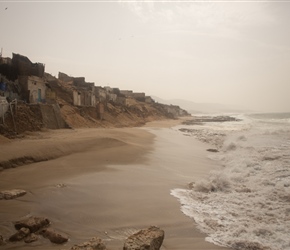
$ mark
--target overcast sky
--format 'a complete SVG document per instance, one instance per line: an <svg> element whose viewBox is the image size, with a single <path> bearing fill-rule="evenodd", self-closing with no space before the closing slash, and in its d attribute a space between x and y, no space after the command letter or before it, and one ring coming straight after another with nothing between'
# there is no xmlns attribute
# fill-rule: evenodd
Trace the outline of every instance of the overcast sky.
<svg viewBox="0 0 290 250"><path fill-rule="evenodd" d="M44 63L47 72L57 76L60 71L72 76L84 76L88 82L95 82L95 86L108 86L140 92L166 99L183 99L201 103L210 103L231 104L262 111L290 111L290 1L161 1L113 1L109 2L85 1L10 1L0 1L0 45L3 49L3 57L12 57L12 52L28 56L31 61Z"/></svg>

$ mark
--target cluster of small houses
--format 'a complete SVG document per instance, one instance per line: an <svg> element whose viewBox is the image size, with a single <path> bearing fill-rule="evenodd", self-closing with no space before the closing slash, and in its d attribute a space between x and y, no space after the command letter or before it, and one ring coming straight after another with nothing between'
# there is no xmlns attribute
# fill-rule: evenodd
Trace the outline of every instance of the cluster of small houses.
<svg viewBox="0 0 290 250"><path fill-rule="evenodd" d="M45 72L45 65L41 63L33 63L26 57L22 55L13 53L12 58L4 57L0 54L0 117L4 119L4 115L12 101L21 101L30 104L58 104L57 97L59 96L69 104L76 106L87 106L96 107L101 117L107 103L111 103L128 107L137 103L135 101L146 103L156 103L150 96L146 96L145 93L136 93L130 90L121 90L117 88L95 86L95 83L86 82L84 77L73 77L59 71L58 79ZM174 117L187 115L186 111L174 105L163 105L167 113Z"/></svg>
<svg viewBox="0 0 290 250"><path fill-rule="evenodd" d="M117 88L106 87L96 86L92 83L86 82L84 77L72 77L65 74L59 71L58 79L59 81L70 84L72 87L73 101L73 105L78 106L95 106L99 103L111 102L122 105L129 106L134 103L134 99L141 102L152 103L155 101L149 96L145 96L145 93L136 93L130 90L121 90Z"/></svg>
<svg viewBox="0 0 290 250"><path fill-rule="evenodd" d="M117 88L95 86L95 84L93 83L86 82L84 77L72 77L60 72L57 80L45 72L45 65L41 63L32 63L27 57L13 53L12 58L9 58L0 56L0 102L15 100L20 100L30 104L42 103L51 104L56 103L57 94L54 90L54 85L61 83L65 84L66 88L72 95L72 104L76 106L92 106L96 107L99 103L113 102L117 104L128 106L135 100L148 103L153 103L154 101L150 96L146 96L145 93L136 93L130 90L121 90Z"/></svg>

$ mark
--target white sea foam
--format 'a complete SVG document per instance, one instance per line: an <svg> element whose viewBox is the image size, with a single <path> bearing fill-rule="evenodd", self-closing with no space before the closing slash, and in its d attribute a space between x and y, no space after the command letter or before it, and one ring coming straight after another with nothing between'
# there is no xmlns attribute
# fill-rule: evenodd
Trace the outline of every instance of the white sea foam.
<svg viewBox="0 0 290 250"><path fill-rule="evenodd" d="M179 189L172 190L171 194L180 200L182 212L195 220L199 229L208 235L206 240L222 246L227 246L236 249L290 249L290 151L290 126L286 118L273 117L269 116L248 117L246 121L238 122L234 125L230 123L211 124L204 126L186 126L194 130L188 133L198 139L211 144L219 149L219 153L210 153L210 158L221 161L224 167L219 171L212 172L208 177L193 184L191 190Z"/></svg>

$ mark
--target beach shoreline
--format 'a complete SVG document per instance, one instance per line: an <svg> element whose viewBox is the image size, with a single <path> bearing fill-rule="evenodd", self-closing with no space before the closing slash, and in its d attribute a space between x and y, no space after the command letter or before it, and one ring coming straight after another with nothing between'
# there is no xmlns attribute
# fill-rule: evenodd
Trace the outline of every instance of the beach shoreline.
<svg viewBox="0 0 290 250"><path fill-rule="evenodd" d="M1 201L2 214L0 218L0 227L2 235L6 238L13 233L13 226L12 222L28 215L43 216L50 218L53 227L69 235L70 241L60 248L69 250L72 245L86 241L95 236L102 238L109 249L122 249L124 239L137 230L153 225L158 226L165 231L165 238L161 249L225 249L209 243L205 241L205 235L197 230L192 220L181 213L179 201L170 194L170 190L179 187L184 188L190 181L203 177L212 169L219 167L216 163L206 158L206 145L192 138L186 137L170 128L180 123L180 120L168 120L149 123L145 127L137 128L57 130L51 131L32 133L22 140L1 143L1 160L8 161L12 158L22 157L30 153L34 158L47 160L15 168L6 169L0 173L0 189L22 188L28 191L26 195L10 201ZM22 242L4 245L2 249L31 249L38 246L47 249L59 249L59 246L40 239L36 243L26 244Z"/></svg>

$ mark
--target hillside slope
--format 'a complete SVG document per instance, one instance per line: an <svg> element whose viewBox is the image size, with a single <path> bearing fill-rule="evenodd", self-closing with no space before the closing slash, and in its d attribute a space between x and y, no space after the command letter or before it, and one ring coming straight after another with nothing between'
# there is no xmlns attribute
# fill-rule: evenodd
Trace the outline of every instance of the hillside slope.
<svg viewBox="0 0 290 250"><path fill-rule="evenodd" d="M177 106L157 103L148 103L132 99L130 101L130 105L123 105L109 101L105 103L103 116L101 120L97 106L73 106L71 86L55 78L48 81L50 89L56 93L55 104L28 104L23 102L19 102L5 114L5 120L4 124L0 124L0 133L8 137L14 137L27 131L37 131L43 129L70 128L82 128L105 127L131 127L144 125L146 122L151 121L165 119L175 119L179 116L184 116L189 115L186 111L181 109Z"/></svg>

